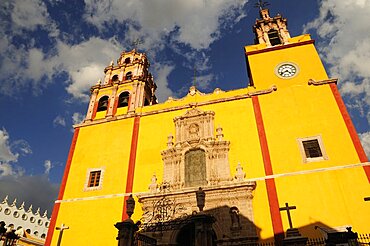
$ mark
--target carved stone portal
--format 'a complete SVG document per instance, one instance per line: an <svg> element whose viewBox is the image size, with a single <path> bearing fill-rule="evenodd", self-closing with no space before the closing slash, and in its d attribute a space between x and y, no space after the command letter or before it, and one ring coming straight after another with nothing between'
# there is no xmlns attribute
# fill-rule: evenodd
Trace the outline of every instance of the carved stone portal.
<svg viewBox="0 0 370 246"><path fill-rule="evenodd" d="M202 111L196 108L192 108L183 115L174 118L176 129L175 136L169 135L167 139L167 149L161 153L164 162L163 181L157 184L157 177L153 175L149 188L150 192L137 194L143 212L141 233L157 239L158 245L179 245L178 239L183 237L184 228L192 228L194 213L198 212L195 193L201 185L205 193L205 205L203 213L213 216L216 220L212 227L217 245L243 245L256 242L257 238L256 228L253 222L253 211L252 206L253 192L257 183L244 180L245 174L239 162L234 178L230 173L230 168L228 157L230 142L225 140L220 125L215 131L214 122L215 113L211 111ZM185 237L191 240L192 236L186 234Z"/></svg>
<svg viewBox="0 0 370 246"><path fill-rule="evenodd" d="M232 180L229 167L228 156L230 142L223 140L222 128L220 126L217 130L217 136L215 136L214 127L214 117L215 113L212 111L202 111L196 108L192 108L183 115L173 119L176 127L175 142L172 144L173 138L171 134L168 138L169 142L167 144L168 148L161 153L164 164L164 182L170 183L173 189L178 189L186 187L190 187L204 185L214 185L227 183Z"/></svg>

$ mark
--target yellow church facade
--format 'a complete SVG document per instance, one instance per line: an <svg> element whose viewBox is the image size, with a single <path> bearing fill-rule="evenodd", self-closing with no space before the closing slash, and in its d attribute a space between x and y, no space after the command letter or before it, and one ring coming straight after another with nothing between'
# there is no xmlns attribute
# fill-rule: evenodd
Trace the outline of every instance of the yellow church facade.
<svg viewBox="0 0 370 246"><path fill-rule="evenodd" d="M255 25L256 44L245 47L249 86L227 92L215 87L214 93L204 94L192 86L184 98L178 99L170 98L162 103L156 103L155 92L156 86L149 71L149 62L147 56L135 50L122 53L117 62L105 68L105 79L91 88L91 97L85 121L76 126L59 195L55 205L45 245L104 245L117 245L115 223L126 219L126 199L131 193L137 202L132 220L142 220L145 229L146 224L154 221L155 203L166 197L181 208L178 213L173 213L169 220L180 218L180 214L190 215L196 210L195 191L202 187L206 194L204 211L213 214L217 220L213 228L217 245L229 245L227 239L239 238L248 242L281 239L290 225L285 212L280 210L286 203L297 208L291 212L293 226L305 237L320 237L317 227L338 230L350 226L355 232L368 233L370 217L370 204L364 203L364 197L369 196L370 168L369 163L341 97L338 92L336 78L329 78L309 35L290 37L286 27L286 20L280 16L270 17L268 10L264 9ZM181 226L158 241L175 246ZM58 229L62 224L68 226L61 238Z"/></svg>

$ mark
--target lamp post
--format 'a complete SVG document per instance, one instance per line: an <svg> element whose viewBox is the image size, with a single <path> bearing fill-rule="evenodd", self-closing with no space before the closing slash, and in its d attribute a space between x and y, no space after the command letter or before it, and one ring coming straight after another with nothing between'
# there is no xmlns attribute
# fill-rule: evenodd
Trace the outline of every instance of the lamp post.
<svg viewBox="0 0 370 246"><path fill-rule="evenodd" d="M131 217L134 211L135 205L135 201L131 194L127 199L126 202L126 212L129 218L122 222L119 222L114 225L118 230L118 235L116 239L118 240L118 245L121 246L130 246L134 245L134 240L135 233L138 229L138 226L132 221Z"/></svg>

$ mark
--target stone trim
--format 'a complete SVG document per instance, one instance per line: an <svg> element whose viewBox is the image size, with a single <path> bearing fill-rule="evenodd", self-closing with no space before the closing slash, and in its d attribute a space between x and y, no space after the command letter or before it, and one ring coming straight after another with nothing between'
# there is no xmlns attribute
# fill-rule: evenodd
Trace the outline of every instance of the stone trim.
<svg viewBox="0 0 370 246"><path fill-rule="evenodd" d="M102 185L104 180L105 167L101 167L99 168L91 168L87 169L86 178L83 191L91 191L98 190L102 189ZM89 187L88 186L90 174L92 172L96 172L94 171L99 171L101 172L99 182L99 186Z"/></svg>
<svg viewBox="0 0 370 246"><path fill-rule="evenodd" d="M337 84L338 79L336 78L332 79L324 80L316 81L312 79L309 79L308 81L308 85L312 85L316 86L328 84L334 83Z"/></svg>
<svg viewBox="0 0 370 246"><path fill-rule="evenodd" d="M322 134L310 137L300 138L297 139L297 140L299 148L302 158L303 163L315 162L320 161L328 160L329 159L325 149L324 146L324 144L322 138ZM319 144L319 145L322 155L321 157L315 157L313 158L307 157L304 149L303 143L304 141L308 141L311 140L317 140Z"/></svg>
<svg viewBox="0 0 370 246"><path fill-rule="evenodd" d="M306 41L295 43L288 44L275 46L269 47L263 48L265 49L251 51L247 52L247 50L245 53L247 56L261 53L273 51L283 49L288 48L305 45L310 44L314 44L315 41L313 40L310 40Z"/></svg>

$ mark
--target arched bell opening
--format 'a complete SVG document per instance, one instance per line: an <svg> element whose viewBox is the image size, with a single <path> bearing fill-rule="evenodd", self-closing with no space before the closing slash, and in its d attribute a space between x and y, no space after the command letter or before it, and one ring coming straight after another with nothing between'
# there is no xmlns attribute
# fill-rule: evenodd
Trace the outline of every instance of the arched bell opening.
<svg viewBox="0 0 370 246"><path fill-rule="evenodd" d="M108 102L109 98L108 96L104 96L99 99L97 111L99 112L102 111L106 111L108 107Z"/></svg>
<svg viewBox="0 0 370 246"><path fill-rule="evenodd" d="M128 92L124 92L120 94L119 97L118 102L118 106L117 106L118 108L123 107L127 107L129 103L129 101L130 93Z"/></svg>

